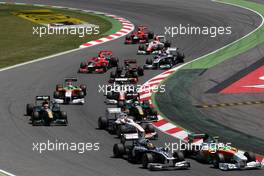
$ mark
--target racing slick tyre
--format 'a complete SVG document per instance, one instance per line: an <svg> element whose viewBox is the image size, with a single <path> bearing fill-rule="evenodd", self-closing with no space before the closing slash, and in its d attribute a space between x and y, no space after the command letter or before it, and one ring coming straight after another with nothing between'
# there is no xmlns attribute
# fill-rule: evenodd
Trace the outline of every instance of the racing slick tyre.
<svg viewBox="0 0 264 176"><path fill-rule="evenodd" d="M106 117L99 117L98 122L98 128L101 129L106 129L107 128L108 120Z"/></svg>
<svg viewBox="0 0 264 176"><path fill-rule="evenodd" d="M138 73L136 72L132 72L132 77L134 78L138 78Z"/></svg>
<svg viewBox="0 0 264 176"><path fill-rule="evenodd" d="M143 50L144 46L143 44L140 44L138 48L138 50Z"/></svg>
<svg viewBox="0 0 264 176"><path fill-rule="evenodd" d="M138 67L137 70L138 75L140 76L144 76L144 69L142 67Z"/></svg>
<svg viewBox="0 0 264 176"><path fill-rule="evenodd" d="M103 72L102 73L108 72L107 71L107 66L105 65L103 66L102 67Z"/></svg>
<svg viewBox="0 0 264 176"><path fill-rule="evenodd" d="M136 153L135 152L135 156L133 156L132 152L134 151L130 150L129 150L128 154L128 158L127 156L129 162L135 164L140 164L141 160L141 155Z"/></svg>
<svg viewBox="0 0 264 176"><path fill-rule="evenodd" d="M37 111L33 112L31 120L32 120L32 126L36 126L38 124L36 122L39 118L39 112L35 112Z"/></svg>
<svg viewBox="0 0 264 176"><path fill-rule="evenodd" d="M56 91L59 91L63 89L63 86L61 84L57 84L56 87Z"/></svg>
<svg viewBox="0 0 264 176"><path fill-rule="evenodd" d="M128 44L130 43L126 41L132 40L130 38L130 36L126 36L125 39L125 40L124 44Z"/></svg>
<svg viewBox="0 0 264 176"><path fill-rule="evenodd" d="M187 158L191 156L192 154L192 150L189 150L188 144L189 145L188 143L184 143L182 144L180 149L182 150L182 154L183 153L185 158Z"/></svg>
<svg viewBox="0 0 264 176"><path fill-rule="evenodd" d="M183 60L185 57L184 53L179 51L177 51L177 59L179 59Z"/></svg>
<svg viewBox="0 0 264 176"><path fill-rule="evenodd" d="M55 91L53 95L54 98L56 99L60 98L60 93L57 91Z"/></svg>
<svg viewBox="0 0 264 176"><path fill-rule="evenodd" d="M79 91L78 97L80 98L84 98L85 96L84 92L82 90L80 93Z"/></svg>
<svg viewBox="0 0 264 176"><path fill-rule="evenodd" d="M208 163L208 157L205 153L204 151L200 150L198 153L197 157L196 157L199 162L204 163Z"/></svg>
<svg viewBox="0 0 264 176"><path fill-rule="evenodd" d="M138 48L139 51L146 51L147 47L145 44L140 44Z"/></svg>
<svg viewBox="0 0 264 176"><path fill-rule="evenodd" d="M30 116L30 114L31 116L33 111L34 105L33 104L27 104L26 107L26 115Z"/></svg>
<svg viewBox="0 0 264 176"><path fill-rule="evenodd" d="M176 162L180 162L185 160L184 155L182 152L178 151L173 153L173 157L174 157Z"/></svg>
<svg viewBox="0 0 264 176"><path fill-rule="evenodd" d="M154 33L153 32L149 32L148 35L148 39L153 39L154 37Z"/></svg>
<svg viewBox="0 0 264 176"><path fill-rule="evenodd" d="M148 123L142 123L141 126L145 131L145 133L154 133L155 131L155 129L153 125Z"/></svg>
<svg viewBox="0 0 264 176"><path fill-rule="evenodd" d="M174 61L174 65L178 64L179 63L184 63L184 60L185 56L183 52L181 52L177 51L177 53L176 57Z"/></svg>
<svg viewBox="0 0 264 176"><path fill-rule="evenodd" d="M116 76L116 75L112 70L110 73L110 78L115 78Z"/></svg>
<svg viewBox="0 0 264 176"><path fill-rule="evenodd" d="M119 59L114 57L112 57L110 61L112 61L110 63L110 67L117 67L119 62Z"/></svg>
<svg viewBox="0 0 264 176"><path fill-rule="evenodd" d="M80 64L80 68L85 69L87 66L88 65L84 62L81 62Z"/></svg>
<svg viewBox="0 0 264 176"><path fill-rule="evenodd" d="M244 155L245 156L247 157L247 162L257 161L256 160L256 155L254 153L250 152L245 152Z"/></svg>
<svg viewBox="0 0 264 176"><path fill-rule="evenodd" d="M146 61L147 66L148 65L152 65L153 62L152 59L148 58Z"/></svg>
<svg viewBox="0 0 264 176"><path fill-rule="evenodd" d="M82 84L81 83L80 87L84 94L85 97L87 93L87 90L86 85Z"/></svg>
<svg viewBox="0 0 264 176"><path fill-rule="evenodd" d="M217 154L213 156L212 161L213 165L215 168L219 168L219 163L224 163L225 162L225 158L223 154L221 153L217 153Z"/></svg>
<svg viewBox="0 0 264 176"><path fill-rule="evenodd" d="M116 73L116 75L117 77L121 75L123 70L123 67L121 66L117 66Z"/></svg>
<svg viewBox="0 0 264 176"><path fill-rule="evenodd" d="M152 153L144 153L142 157L142 166L143 168L147 168L149 163L153 163L154 162L154 158Z"/></svg>
<svg viewBox="0 0 264 176"><path fill-rule="evenodd" d="M66 124L68 124L67 113L65 111L61 111L60 114L61 115L61 119L65 120L66 122Z"/></svg>
<svg viewBox="0 0 264 176"><path fill-rule="evenodd" d="M115 158L121 158L125 153L125 146L122 144L114 144L113 149L113 153Z"/></svg>
<svg viewBox="0 0 264 176"><path fill-rule="evenodd" d="M152 124L147 124L146 129L146 133L154 133L155 132L155 128L154 127Z"/></svg>
<svg viewBox="0 0 264 176"><path fill-rule="evenodd" d="M169 48L171 45L172 44L168 41L167 40L164 44L165 49L166 48Z"/></svg>

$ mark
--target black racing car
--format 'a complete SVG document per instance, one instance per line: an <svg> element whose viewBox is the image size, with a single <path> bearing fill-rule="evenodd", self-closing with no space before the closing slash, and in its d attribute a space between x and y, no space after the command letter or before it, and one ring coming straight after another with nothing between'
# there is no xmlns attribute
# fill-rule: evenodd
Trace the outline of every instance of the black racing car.
<svg viewBox="0 0 264 176"><path fill-rule="evenodd" d="M156 111L152 108L151 107L149 101L145 100L147 101L140 102L137 100L127 103L126 102L122 108L122 110L127 113L128 113L128 115L132 116L138 121L153 121L153 122L158 120L157 111Z"/></svg>
<svg viewBox="0 0 264 176"><path fill-rule="evenodd" d="M141 67L137 65L137 61L134 59L126 59L124 62L124 67L120 66L117 67L115 71L116 72L111 72L110 75L109 83L111 83L115 82L116 79L126 79L128 83L129 83L133 84L138 82L138 77L144 75L144 69Z"/></svg>
<svg viewBox="0 0 264 176"><path fill-rule="evenodd" d="M50 100L50 96L36 96L35 103L36 104L27 104L26 107L26 114L27 116L31 116L31 121L33 126L38 126L42 125L46 126L55 125L67 125L68 123L67 116L66 112L60 110L60 108L59 104L55 103L52 103Z"/></svg>
<svg viewBox="0 0 264 176"><path fill-rule="evenodd" d="M161 51L158 55L154 56L154 58L153 59L149 58L146 60L146 64L144 65L144 69L169 69L173 67L175 65L181 63L185 62L184 61L185 56L183 52L179 51L179 49L177 48L168 48L168 49Z"/></svg>
<svg viewBox="0 0 264 176"><path fill-rule="evenodd" d="M119 158L125 158L129 161L133 163L142 163L143 168L147 168L151 170L158 170L179 169L187 169L190 167L190 163L186 161L185 161L183 153L179 152L175 152L172 154L168 152L165 148L161 147L155 147L148 139L135 137L134 139L130 139L132 142L132 144L127 144L128 139L121 139L122 143L116 144L114 144L113 149L113 153L114 157Z"/></svg>

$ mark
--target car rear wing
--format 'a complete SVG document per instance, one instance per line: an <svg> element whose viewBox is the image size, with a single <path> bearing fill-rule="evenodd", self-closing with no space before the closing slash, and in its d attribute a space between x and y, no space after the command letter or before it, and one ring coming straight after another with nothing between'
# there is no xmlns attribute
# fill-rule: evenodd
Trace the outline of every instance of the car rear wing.
<svg viewBox="0 0 264 176"><path fill-rule="evenodd" d="M137 79L135 78L110 78L109 81L109 83L114 83L115 82L117 84L121 84L119 85L125 84L129 84L138 82L137 81Z"/></svg>
<svg viewBox="0 0 264 176"><path fill-rule="evenodd" d="M207 134L202 134L204 133L198 134L192 133L188 135L188 142L191 143L196 140L201 139L204 141L210 138L216 141L217 142L219 138L220 137L216 136L212 137Z"/></svg>
<svg viewBox="0 0 264 176"><path fill-rule="evenodd" d="M156 37L160 40L166 40L166 37L163 35L157 35Z"/></svg>
<svg viewBox="0 0 264 176"><path fill-rule="evenodd" d="M188 134L188 143L192 143L196 140L203 139L203 140L209 136L206 134L202 134L204 133L200 134L190 133L192 134Z"/></svg>
<svg viewBox="0 0 264 176"><path fill-rule="evenodd" d="M135 92L133 93L127 93L127 96L130 97L139 97L139 93Z"/></svg>
<svg viewBox="0 0 264 176"><path fill-rule="evenodd" d="M122 134L120 139L121 141L121 143L126 143L124 142L129 141L138 140L140 136L139 135L138 133L132 133L128 134Z"/></svg>
<svg viewBox="0 0 264 176"><path fill-rule="evenodd" d="M125 59L124 62L125 65L129 64L133 64L137 63L137 60L135 59Z"/></svg>
<svg viewBox="0 0 264 176"><path fill-rule="evenodd" d="M77 82L77 78L71 77L73 78L64 78L65 82Z"/></svg>
<svg viewBox="0 0 264 176"><path fill-rule="evenodd" d="M143 25L138 25L137 28L141 30L147 30L149 28Z"/></svg>
<svg viewBox="0 0 264 176"><path fill-rule="evenodd" d="M42 95L40 96L36 96L35 98L35 102L37 105L37 102L42 102L47 101L45 102L50 102L50 96L46 95Z"/></svg>
<svg viewBox="0 0 264 176"><path fill-rule="evenodd" d="M45 101L50 101L50 96L36 96L35 100L36 98L36 101L42 101L47 100Z"/></svg>
<svg viewBox="0 0 264 176"><path fill-rule="evenodd" d="M106 56L113 55L113 52L110 50L103 50L99 51L98 55L101 56Z"/></svg>
<svg viewBox="0 0 264 176"><path fill-rule="evenodd" d="M179 48L175 47L170 47L166 49L169 51L175 51Z"/></svg>

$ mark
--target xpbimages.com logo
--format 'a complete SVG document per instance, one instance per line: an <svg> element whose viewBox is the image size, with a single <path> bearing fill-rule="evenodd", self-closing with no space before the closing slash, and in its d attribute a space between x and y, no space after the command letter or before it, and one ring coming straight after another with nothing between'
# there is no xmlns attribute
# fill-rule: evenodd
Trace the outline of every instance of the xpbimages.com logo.
<svg viewBox="0 0 264 176"><path fill-rule="evenodd" d="M193 143L186 143L181 141L176 143L171 143L169 142L164 144L165 151L166 150L172 153L174 153L176 151L193 151L191 150L200 151L206 151L215 152L219 150L229 150L233 147L231 147L231 143L204 143L201 145Z"/></svg>
<svg viewBox="0 0 264 176"><path fill-rule="evenodd" d="M43 26L39 27L40 26L34 27L33 25L33 35L37 35L40 37L42 37L48 35L76 35L81 38L85 37L87 35L97 35L100 33L99 26L71 26L63 27L52 26L48 24L47 26Z"/></svg>
<svg viewBox="0 0 264 176"><path fill-rule="evenodd" d="M161 84L156 86L144 85L139 85L141 84L135 85L124 85L116 84L115 82L112 84L102 85L98 85L98 92L107 95L108 93L115 92L138 92L153 93L157 93L157 92L161 93L165 93L166 91L166 85Z"/></svg>
<svg viewBox="0 0 264 176"><path fill-rule="evenodd" d="M63 151L67 151L76 152L79 154L82 154L86 152L93 151L99 151L100 149L100 143L81 142L62 142L57 140L53 141L48 140L44 142L33 142L32 145L32 150L41 154L45 152Z"/></svg>
<svg viewBox="0 0 264 176"><path fill-rule="evenodd" d="M232 27L228 26L210 26L212 27L204 26L203 27L197 26L192 26L189 24L185 26L181 24L177 25L179 26L165 26L164 29L165 30L164 34L173 37L181 35L201 35L208 36L212 38L214 38L220 35L231 35L232 33Z"/></svg>

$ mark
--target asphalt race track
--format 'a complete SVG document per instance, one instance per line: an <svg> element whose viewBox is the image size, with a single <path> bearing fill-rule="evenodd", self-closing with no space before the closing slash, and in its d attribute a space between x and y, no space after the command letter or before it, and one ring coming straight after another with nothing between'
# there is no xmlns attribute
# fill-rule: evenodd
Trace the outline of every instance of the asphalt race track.
<svg viewBox="0 0 264 176"><path fill-rule="evenodd" d="M224 175L228 176L261 175L264 171L241 171L225 172L211 168L211 165L204 165L191 160L191 169L184 171L160 172L152 172L140 168L142 165L134 165L124 160L111 158L113 144L120 141L106 132L97 130L97 118L104 113L106 107L103 102L105 97L98 90L98 85L106 84L110 74L77 75L77 70L80 62L90 56L96 55L97 51L101 49L111 49L121 60L127 58L137 58L142 65L145 61L145 56L136 56L137 45L127 46L123 44L124 38L100 45L60 56L56 58L27 65L6 71L0 73L0 91L1 96L0 105L0 115L1 151L0 164L1 168L17 175L31 176L61 175L69 176L76 175L111 176L168 175L177 174L183 176L199 176L210 175L217 176ZM224 26L231 25L233 33L231 36L223 36L215 38L200 36L184 36L172 38L172 43L183 49L187 56L187 60L194 59L229 43L243 36L258 26L260 19L256 14L240 8L219 4L205 0L162 0L144 0L140 1L130 0L117 0L113 1L93 0L89 1L81 0L69 0L57 1L49 0L31 1L18 1L18 2L37 3L53 5L59 5L108 12L128 19L135 24L145 24L158 33L164 33L164 26L168 25L189 24L196 26ZM86 83L88 91L87 102L84 106L63 106L62 108L68 113L69 127L32 127L29 123L29 118L24 116L26 103L31 103L36 95L52 95L55 85L62 82L64 77L78 76L80 83ZM57 139L66 142L100 142L100 151L93 151L80 154L73 152L46 152L41 154L32 151L32 142L54 141ZM166 142L178 142L174 139L166 135L160 134L160 138L156 143L161 146ZM144 77L139 80L143 83L161 71L146 71Z"/></svg>

